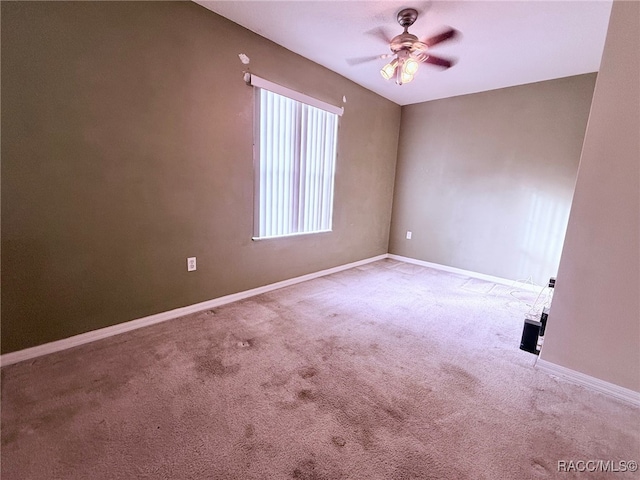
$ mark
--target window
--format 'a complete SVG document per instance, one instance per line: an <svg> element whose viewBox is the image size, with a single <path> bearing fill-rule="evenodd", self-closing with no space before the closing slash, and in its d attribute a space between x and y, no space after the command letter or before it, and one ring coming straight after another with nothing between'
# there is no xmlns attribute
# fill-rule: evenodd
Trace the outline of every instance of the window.
<svg viewBox="0 0 640 480"><path fill-rule="evenodd" d="M338 115L342 110L328 105L335 113L264 88L259 87L256 94L257 120L255 197L256 201L255 238L266 238L307 233L330 231L332 227L332 218L338 120ZM306 97L296 92L285 92L301 98ZM251 84L256 85L253 75Z"/></svg>

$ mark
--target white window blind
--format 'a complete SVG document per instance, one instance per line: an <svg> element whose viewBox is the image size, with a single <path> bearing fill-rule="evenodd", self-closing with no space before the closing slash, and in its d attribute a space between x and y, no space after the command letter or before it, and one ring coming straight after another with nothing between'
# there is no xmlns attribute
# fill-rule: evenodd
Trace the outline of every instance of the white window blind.
<svg viewBox="0 0 640 480"><path fill-rule="evenodd" d="M338 123L338 115L263 88L257 88L257 118L259 123L257 144L256 207L256 238L264 238L316 232L330 231L332 227L333 197Z"/></svg>

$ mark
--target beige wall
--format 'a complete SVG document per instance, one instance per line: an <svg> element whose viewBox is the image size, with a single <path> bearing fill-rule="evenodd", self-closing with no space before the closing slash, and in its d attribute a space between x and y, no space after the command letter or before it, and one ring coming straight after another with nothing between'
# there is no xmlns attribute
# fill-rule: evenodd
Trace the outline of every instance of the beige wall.
<svg viewBox="0 0 640 480"><path fill-rule="evenodd" d="M595 73L428 102L403 107L389 252L396 254L514 280L532 277L537 283L545 284L557 271L595 79ZM412 240L405 239L407 229L413 233Z"/></svg>
<svg viewBox="0 0 640 480"><path fill-rule="evenodd" d="M2 2L2 353L9 352L387 252L400 107L319 66L244 29L191 2ZM278 240L252 242L252 89L243 83L239 52L249 55L253 73L339 106L347 95L346 111L340 124L333 233ZM186 272L186 257L197 256L198 271Z"/></svg>
<svg viewBox="0 0 640 480"><path fill-rule="evenodd" d="M640 2L615 1L613 5L607 37L583 148L573 202L544 346L541 355L542 359L585 374L640 392L640 101Z"/></svg>

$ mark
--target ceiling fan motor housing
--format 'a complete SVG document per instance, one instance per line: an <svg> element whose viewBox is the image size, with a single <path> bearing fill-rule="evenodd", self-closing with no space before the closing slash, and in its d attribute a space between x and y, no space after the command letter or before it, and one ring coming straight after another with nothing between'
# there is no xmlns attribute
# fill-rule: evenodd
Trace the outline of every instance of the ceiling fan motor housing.
<svg viewBox="0 0 640 480"><path fill-rule="evenodd" d="M413 50L416 44L420 43L417 36L416 36L407 32L396 36L391 40L390 44L390 48L392 52L396 53L402 50Z"/></svg>

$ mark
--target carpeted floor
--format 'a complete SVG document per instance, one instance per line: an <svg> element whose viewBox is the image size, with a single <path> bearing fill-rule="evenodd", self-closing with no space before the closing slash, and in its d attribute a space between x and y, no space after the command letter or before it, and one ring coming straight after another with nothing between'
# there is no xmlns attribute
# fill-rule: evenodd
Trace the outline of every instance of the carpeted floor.
<svg viewBox="0 0 640 480"><path fill-rule="evenodd" d="M518 349L526 306L506 287L391 260L384 260L235 303L2 369L2 479L461 479L638 478L637 473L558 473L558 461L640 460L640 409L532 369L535 357Z"/></svg>

